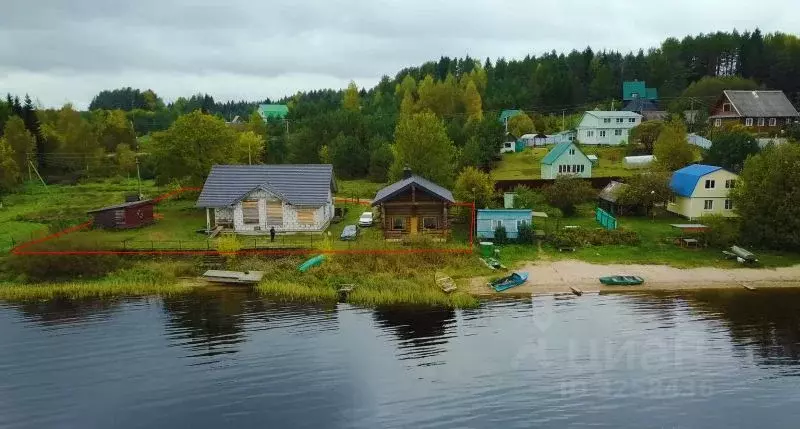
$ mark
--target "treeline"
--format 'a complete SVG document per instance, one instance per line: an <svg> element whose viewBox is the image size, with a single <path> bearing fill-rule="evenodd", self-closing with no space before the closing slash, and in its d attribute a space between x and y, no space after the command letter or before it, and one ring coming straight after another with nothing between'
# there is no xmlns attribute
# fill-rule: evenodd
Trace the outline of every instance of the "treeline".
<svg viewBox="0 0 800 429"><path fill-rule="evenodd" d="M215 162L243 162L241 147L231 147L241 134L252 132L261 143L247 137L248 162L287 163L332 163L339 177L384 181L395 177L401 164L438 176L440 172L449 172L442 182L453 182L454 173L469 165L488 170L503 140L529 132L551 133L574 127L583 109L620 107L622 81L638 79L659 90L662 105L677 113L689 107L708 108L723 89L771 88L783 90L796 102L800 94L800 39L781 33L763 35L759 31L720 33L666 40L658 47L625 54L611 51L596 52L589 48L564 54L551 53L514 60L481 61L468 57L454 59L446 57L398 72L393 79L385 75L373 89L359 89L354 83L344 90L313 90L275 101L289 106L288 117L265 122L254 112L259 102L218 102L209 94L198 94L166 103L152 91L129 88L102 91L91 102L89 112L77 112L68 105L61 109L37 109L27 96L23 102L12 96L0 102L0 130L5 130L13 117L21 118L27 137L15 119L5 143L16 155L19 173L26 175L30 157L43 176L123 174L129 166L110 168L110 160L127 159L116 152L139 151L147 174L166 180L199 180L193 174L184 177L179 169L158 170L153 155L172 138L183 138L174 132L181 118L198 111L215 119L208 128L219 135L215 137L236 154ZM526 111L509 122L509 137L497 119L501 109L519 108ZM225 123L238 115L246 123L226 125L236 134L219 133ZM428 163L438 148L447 148L447 155L439 162ZM137 136L153 145L138 149ZM26 149L29 141L33 141L33 150Z"/></svg>

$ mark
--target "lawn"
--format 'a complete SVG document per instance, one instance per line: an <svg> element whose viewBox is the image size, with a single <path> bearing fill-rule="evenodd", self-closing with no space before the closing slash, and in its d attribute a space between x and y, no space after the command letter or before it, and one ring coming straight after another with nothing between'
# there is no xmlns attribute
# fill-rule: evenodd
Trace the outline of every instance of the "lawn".
<svg viewBox="0 0 800 429"><path fill-rule="evenodd" d="M492 177L497 180L540 179L541 161L552 147L547 148L526 148L523 152L503 154L501 160L492 171ZM626 154L626 147L602 147L582 146L581 148L587 155L593 154L598 156L599 163L592 168L592 177L609 177L630 176L635 170L625 168L623 161Z"/></svg>
<svg viewBox="0 0 800 429"><path fill-rule="evenodd" d="M19 192L3 197L3 206L0 210L0 252L8 251L14 243L25 241L81 223L89 219L85 211L125 201L125 195L138 192L136 180L120 179L111 179L106 181L81 184L72 186L64 185L50 185L46 187L40 184L28 183ZM147 197L156 196L160 193L152 181L143 181L141 190Z"/></svg>
<svg viewBox="0 0 800 429"><path fill-rule="evenodd" d="M675 244L673 239L681 234L669 224L687 223L686 219L667 213L662 213L655 217L619 217L618 228L637 232L641 241L639 245L610 245L578 247L575 252L561 252L549 243L544 242L539 246L508 245L501 252L501 260L508 265L523 261L531 261L544 258L553 260L564 259L576 259L599 264L652 264L667 265L683 268L710 266L725 268L737 268L743 265L724 258L720 249L709 247L694 249L681 248ZM578 214L573 217L557 219L553 218L548 219L544 227L549 233L569 225L581 228L599 228L593 216L593 204L588 204L581 207ZM758 255L761 267L774 267L800 264L800 254L785 252L754 250Z"/></svg>
<svg viewBox="0 0 800 429"><path fill-rule="evenodd" d="M336 196L342 198L350 198L373 199L377 191L387 185L386 183L377 183L364 179L357 179L353 180L337 180L337 189Z"/></svg>

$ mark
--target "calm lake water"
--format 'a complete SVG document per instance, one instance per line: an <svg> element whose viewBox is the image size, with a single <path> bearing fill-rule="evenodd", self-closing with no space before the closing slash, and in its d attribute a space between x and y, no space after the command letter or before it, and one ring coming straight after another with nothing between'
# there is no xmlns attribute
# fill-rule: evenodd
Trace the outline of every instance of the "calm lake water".
<svg viewBox="0 0 800 429"><path fill-rule="evenodd" d="M238 289L204 290L183 297L0 304L0 428L250 428L306 427L507 428L587 426L645 428L800 427L800 291L743 291L666 294L609 295L489 302L472 311L365 310L345 305L322 307L275 304Z"/></svg>

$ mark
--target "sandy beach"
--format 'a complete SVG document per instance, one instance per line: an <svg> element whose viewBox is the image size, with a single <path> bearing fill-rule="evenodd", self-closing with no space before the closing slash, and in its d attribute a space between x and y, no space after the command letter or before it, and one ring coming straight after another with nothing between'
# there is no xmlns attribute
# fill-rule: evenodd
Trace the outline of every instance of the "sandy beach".
<svg viewBox="0 0 800 429"><path fill-rule="evenodd" d="M515 271L527 271L530 275L527 283L505 292L497 293L487 286L488 277L474 278L470 280L468 291L475 295L546 295L566 293L572 293L570 287L577 288L585 293L617 291L631 291L730 288L755 288L800 287L800 265L773 269L759 268L747 268L725 269L708 267L687 269L676 268L664 265L628 265L616 264L602 265L573 260L541 261L526 264L515 269ZM610 275L635 275L645 279L645 284L638 286L606 286L601 284L597 278Z"/></svg>

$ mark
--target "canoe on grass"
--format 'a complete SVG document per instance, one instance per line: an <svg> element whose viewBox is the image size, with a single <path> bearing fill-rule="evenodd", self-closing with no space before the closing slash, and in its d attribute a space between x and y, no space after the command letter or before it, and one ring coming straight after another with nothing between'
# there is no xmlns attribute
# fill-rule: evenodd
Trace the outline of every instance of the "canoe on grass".
<svg viewBox="0 0 800 429"><path fill-rule="evenodd" d="M618 275L616 276L599 277L600 283L607 285L639 285L645 282L641 277L635 276L626 276Z"/></svg>
<svg viewBox="0 0 800 429"><path fill-rule="evenodd" d="M324 255L318 255L309 259L300 265L298 268L299 271L304 273L313 267L320 265L324 261L325 257Z"/></svg>
<svg viewBox="0 0 800 429"><path fill-rule="evenodd" d="M515 272L508 276L494 281L489 283L489 286L493 288L497 292L501 292L520 285L526 282L528 278L529 274L526 272Z"/></svg>

